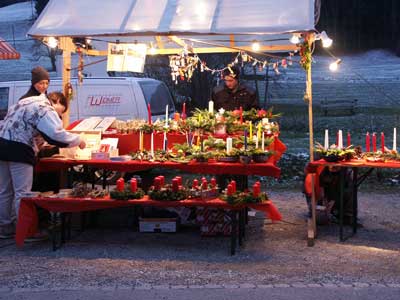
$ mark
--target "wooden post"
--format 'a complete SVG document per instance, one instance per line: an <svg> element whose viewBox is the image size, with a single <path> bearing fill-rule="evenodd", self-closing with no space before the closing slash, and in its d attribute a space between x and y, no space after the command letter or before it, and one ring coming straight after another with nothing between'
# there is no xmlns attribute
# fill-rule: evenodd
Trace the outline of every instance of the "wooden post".
<svg viewBox="0 0 400 300"><path fill-rule="evenodd" d="M306 93L308 102L309 124L309 144L310 158L310 162L314 162L314 156L313 133L313 119L312 98L312 77L311 66L311 62L310 65L307 71L306 78L307 78L306 87ZM306 37L306 41L309 43L309 47L312 48L312 45L314 41L314 34L312 33L308 33Z"/></svg>
<svg viewBox="0 0 400 300"><path fill-rule="evenodd" d="M66 85L70 82L71 76L71 54L74 50L74 46L70 37L60 37L60 47L63 51L62 76L62 82L63 92ZM65 129L69 124L69 119L70 109L68 108L68 109L63 115L63 125ZM69 107L70 105L67 106Z"/></svg>

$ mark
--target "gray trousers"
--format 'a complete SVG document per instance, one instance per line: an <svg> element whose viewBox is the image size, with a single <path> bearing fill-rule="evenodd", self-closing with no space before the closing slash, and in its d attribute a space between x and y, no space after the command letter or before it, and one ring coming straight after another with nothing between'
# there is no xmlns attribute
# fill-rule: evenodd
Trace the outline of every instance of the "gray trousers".
<svg viewBox="0 0 400 300"><path fill-rule="evenodd" d="M23 193L31 191L33 178L33 166L25 163L0 161L0 228L5 231L13 230L16 222L20 203Z"/></svg>

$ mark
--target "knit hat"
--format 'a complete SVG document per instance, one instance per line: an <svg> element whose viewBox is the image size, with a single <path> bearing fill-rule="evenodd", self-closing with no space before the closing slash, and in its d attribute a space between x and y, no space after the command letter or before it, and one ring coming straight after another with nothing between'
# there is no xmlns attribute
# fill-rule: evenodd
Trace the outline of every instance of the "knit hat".
<svg viewBox="0 0 400 300"><path fill-rule="evenodd" d="M42 67L38 66L31 70L32 76L31 81L32 85L33 85L43 80L47 80L50 81L49 73Z"/></svg>

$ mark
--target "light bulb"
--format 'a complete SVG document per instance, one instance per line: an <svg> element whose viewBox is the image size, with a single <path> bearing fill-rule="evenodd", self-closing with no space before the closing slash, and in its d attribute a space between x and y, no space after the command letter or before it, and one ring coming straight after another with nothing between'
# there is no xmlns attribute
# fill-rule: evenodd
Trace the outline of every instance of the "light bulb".
<svg viewBox="0 0 400 300"><path fill-rule="evenodd" d="M292 44L296 44L300 43L300 39L298 34L295 33L295 35L294 33L290 39L290 41Z"/></svg>
<svg viewBox="0 0 400 300"><path fill-rule="evenodd" d="M323 47L326 48L330 47L332 45L333 41L333 40L329 38L329 37L325 31L322 31L321 33L317 35L316 39L320 39L322 42Z"/></svg>
<svg viewBox="0 0 400 300"><path fill-rule="evenodd" d="M52 48L56 48L58 45L58 40L56 38L52 37L48 37L47 42L48 47Z"/></svg>
<svg viewBox="0 0 400 300"><path fill-rule="evenodd" d="M334 72L337 71L338 67L338 66L341 62L341 59L337 59L337 60L329 65L329 67L330 71Z"/></svg>
<svg viewBox="0 0 400 300"><path fill-rule="evenodd" d="M257 52L258 51L260 50L260 43L257 41L253 41L252 44L252 50Z"/></svg>

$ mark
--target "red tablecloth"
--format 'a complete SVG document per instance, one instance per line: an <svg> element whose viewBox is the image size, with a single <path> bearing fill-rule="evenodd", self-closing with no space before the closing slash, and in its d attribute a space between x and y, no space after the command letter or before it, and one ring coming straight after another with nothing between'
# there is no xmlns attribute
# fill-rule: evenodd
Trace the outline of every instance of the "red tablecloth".
<svg viewBox="0 0 400 300"><path fill-rule="evenodd" d="M265 212L270 219L274 221L278 221L282 219L281 215L271 200L258 204L237 205L233 206L220 199L213 199L208 201L200 200L166 201L153 201L146 196L141 199L124 201L108 199L93 199L71 198L25 198L21 199L16 234L15 238L17 246L23 246L25 238L33 235L37 232L38 226L38 219L36 205L52 212L75 212L90 211L102 209L133 206L135 205L161 207L203 207L218 208L234 210L239 210L248 207Z"/></svg>
<svg viewBox="0 0 400 300"><path fill-rule="evenodd" d="M200 163L193 161L188 163L164 162L133 161L117 162L106 160L82 160L60 159L47 158L39 160L41 161L35 167L36 172L53 171L70 168L75 165L84 165L97 168L125 172L134 172L141 171L153 168L161 168L178 169L183 171L192 173L211 174L221 175L224 174L247 175L255 175L276 177L280 177L280 169L271 161L264 163L252 163L248 164L234 163L211 162L205 163Z"/></svg>

